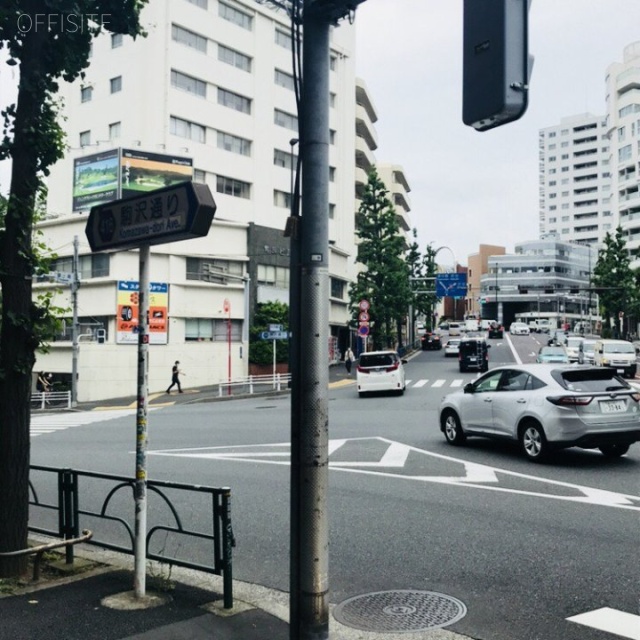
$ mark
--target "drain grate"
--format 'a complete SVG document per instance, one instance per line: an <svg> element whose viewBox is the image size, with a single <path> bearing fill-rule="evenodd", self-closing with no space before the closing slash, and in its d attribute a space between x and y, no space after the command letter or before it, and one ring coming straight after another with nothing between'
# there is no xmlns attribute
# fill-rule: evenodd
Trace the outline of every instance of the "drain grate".
<svg viewBox="0 0 640 640"><path fill-rule="evenodd" d="M461 601L446 595L429 591L395 590L365 594L345 600L334 608L333 615L337 621L349 627L365 631L382 632L414 632L444 627L454 623L466 615L466 607Z"/></svg>

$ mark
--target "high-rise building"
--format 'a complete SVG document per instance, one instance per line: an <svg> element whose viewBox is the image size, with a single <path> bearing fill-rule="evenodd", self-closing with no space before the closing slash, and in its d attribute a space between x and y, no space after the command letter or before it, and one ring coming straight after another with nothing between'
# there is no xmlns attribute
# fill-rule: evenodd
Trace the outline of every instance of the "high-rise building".
<svg viewBox="0 0 640 640"><path fill-rule="evenodd" d="M626 235L627 247L632 258L632 268L640 267L640 259L634 256L640 246L640 40L624 48L623 61L613 63L608 67L606 78L607 127L611 144L611 208L616 214L616 218Z"/></svg>
<svg viewBox="0 0 640 640"><path fill-rule="evenodd" d="M586 113L560 119L560 124L540 130L539 135L539 231L541 237L555 234L560 241L570 241L597 246L601 243L606 233L615 227L615 217L610 201L611 194L609 144L605 117Z"/></svg>

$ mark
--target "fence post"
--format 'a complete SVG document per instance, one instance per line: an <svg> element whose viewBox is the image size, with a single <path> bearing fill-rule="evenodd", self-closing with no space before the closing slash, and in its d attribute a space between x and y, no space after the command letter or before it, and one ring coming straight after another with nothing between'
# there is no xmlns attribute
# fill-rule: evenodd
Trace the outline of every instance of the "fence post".
<svg viewBox="0 0 640 640"><path fill-rule="evenodd" d="M221 397L222 397L222 385L223 384L219 383L218 392L218 396Z"/></svg>
<svg viewBox="0 0 640 640"><path fill-rule="evenodd" d="M41 392L41 409L44 410L45 406L46 396L46 392L42 391L44 392Z"/></svg>
<svg viewBox="0 0 640 640"><path fill-rule="evenodd" d="M249 393L252 394L253 394L253 375L249 375Z"/></svg>
<svg viewBox="0 0 640 640"><path fill-rule="evenodd" d="M223 563L223 600L225 609L233 609L232 563L232 549L234 542L231 521L230 505L231 499L230 488L224 487L222 490L222 509Z"/></svg>
<svg viewBox="0 0 640 640"><path fill-rule="evenodd" d="M71 408L71 391L67 391L67 408Z"/></svg>
<svg viewBox="0 0 640 640"><path fill-rule="evenodd" d="M79 536L78 512L77 475L70 469L61 469L58 475L59 511L59 535L64 539L71 539ZM74 558L74 554L73 545L66 545L66 564L73 564Z"/></svg>

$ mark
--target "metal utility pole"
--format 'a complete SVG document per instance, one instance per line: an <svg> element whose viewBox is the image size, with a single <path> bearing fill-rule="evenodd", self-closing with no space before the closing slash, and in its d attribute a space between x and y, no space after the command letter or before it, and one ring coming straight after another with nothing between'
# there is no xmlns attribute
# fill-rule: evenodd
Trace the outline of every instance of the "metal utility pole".
<svg viewBox="0 0 640 640"><path fill-rule="evenodd" d="M290 640L322 640L328 638L329 627L328 576L328 519L327 506L328 476L328 303L329 295L328 250L329 132L329 37L331 21L314 0L304 0L303 29L304 35L302 101L300 119L300 152L303 160L302 187L302 215L299 219L296 260L291 266L297 273L300 296L295 311L298 321L293 323L292 348L295 366L292 382L291 436L291 517Z"/></svg>
<svg viewBox="0 0 640 640"><path fill-rule="evenodd" d="M79 240L76 234L73 241L73 257L71 286L72 308L72 368L71 391L71 406L76 408L77 402L78 364L79 355L78 318L78 290L80 285L79 272Z"/></svg>

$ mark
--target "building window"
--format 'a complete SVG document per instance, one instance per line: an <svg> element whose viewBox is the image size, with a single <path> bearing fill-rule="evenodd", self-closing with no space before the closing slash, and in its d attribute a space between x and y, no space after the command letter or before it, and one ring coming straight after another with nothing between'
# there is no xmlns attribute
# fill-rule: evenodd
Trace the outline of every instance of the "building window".
<svg viewBox="0 0 640 640"><path fill-rule="evenodd" d="M221 284L226 284L230 281L237 282L239 278L243 277L243 263L239 261L220 260L213 258L195 258L187 257L186 262L186 279Z"/></svg>
<svg viewBox="0 0 640 640"><path fill-rule="evenodd" d="M219 131L217 133L217 146L221 149L242 155L249 156L251 155L251 141L234 135Z"/></svg>
<svg viewBox="0 0 640 640"><path fill-rule="evenodd" d="M298 120L297 116L289 114L285 112L275 108L274 113L274 123L279 126L298 132Z"/></svg>
<svg viewBox="0 0 640 640"><path fill-rule="evenodd" d="M274 78L275 84L291 90L295 88L293 75L290 74L277 69L275 69Z"/></svg>
<svg viewBox="0 0 640 640"><path fill-rule="evenodd" d="M278 149L274 149L274 165L282 167L287 169L291 169L296 166L297 162L297 156L287 152Z"/></svg>
<svg viewBox="0 0 640 640"><path fill-rule="evenodd" d="M89 130L81 132L80 131L79 138L80 147L83 147L91 145L91 132L92 131Z"/></svg>
<svg viewBox="0 0 640 640"><path fill-rule="evenodd" d="M329 167L329 181L331 182L335 182L336 170L336 168L334 167Z"/></svg>
<svg viewBox="0 0 640 640"><path fill-rule="evenodd" d="M197 95L197 96L206 98L207 83L203 81L175 70L171 70L171 85L176 88Z"/></svg>
<svg viewBox="0 0 640 640"><path fill-rule="evenodd" d="M193 318L185 318L185 341L213 341L224 342L228 340L229 336L229 321L225 319ZM231 340L237 342L241 341L242 329L242 320L231 320L231 330L230 334Z"/></svg>
<svg viewBox="0 0 640 640"><path fill-rule="evenodd" d="M250 183L223 176L218 175L216 181L216 192L235 197L250 199L250 190L251 186Z"/></svg>
<svg viewBox="0 0 640 640"><path fill-rule="evenodd" d="M342 299L344 298L345 282L334 277L330 277L330 283L331 291L330 296L333 298Z"/></svg>
<svg viewBox="0 0 640 640"><path fill-rule="evenodd" d="M81 88L81 102L84 103L92 100L93 87L89 86L86 86Z"/></svg>
<svg viewBox="0 0 640 640"><path fill-rule="evenodd" d="M119 92L122 90L122 76L120 76L110 79L110 90L111 94Z"/></svg>
<svg viewBox="0 0 640 640"><path fill-rule="evenodd" d="M271 265L257 264L257 283L260 285L274 286L280 288L288 288L289 286L290 269L286 267Z"/></svg>
<svg viewBox="0 0 640 640"><path fill-rule="evenodd" d="M251 63L252 61L250 57L231 48L218 44L218 60L248 72L251 72Z"/></svg>
<svg viewBox="0 0 640 640"><path fill-rule="evenodd" d="M329 136L329 140L331 145L335 145L336 141L336 131L330 129Z"/></svg>
<svg viewBox="0 0 640 640"><path fill-rule="evenodd" d="M122 46L123 42L123 36L124 35L115 33L111 35L111 48L114 49L119 47Z"/></svg>
<svg viewBox="0 0 640 640"><path fill-rule="evenodd" d="M623 162L631 159L632 155L632 145L628 144L618 150L618 161Z"/></svg>
<svg viewBox="0 0 640 640"><path fill-rule="evenodd" d="M252 16L251 16L228 5L221 2L219 2L219 16L226 20L243 28L248 30L252 30Z"/></svg>
<svg viewBox="0 0 640 640"><path fill-rule="evenodd" d="M187 0L188 2L206 10L207 8L208 10L208 0Z"/></svg>
<svg viewBox="0 0 640 640"><path fill-rule="evenodd" d="M221 88L218 88L218 104L228 107L247 114L251 114L251 99Z"/></svg>
<svg viewBox="0 0 640 640"><path fill-rule="evenodd" d="M336 206L337 205L329 203L329 217L330 219L334 219L335 218L335 214Z"/></svg>
<svg viewBox="0 0 640 640"><path fill-rule="evenodd" d="M117 122L109 124L109 140L113 140L117 139L121 137L121 122Z"/></svg>
<svg viewBox="0 0 640 640"><path fill-rule="evenodd" d="M291 209L292 199L291 193L278 190L274 190L274 206L284 208Z"/></svg>
<svg viewBox="0 0 640 640"><path fill-rule="evenodd" d="M292 44L291 33L283 31L279 29L275 29L275 43L290 51L292 50Z"/></svg>
<svg viewBox="0 0 640 640"><path fill-rule="evenodd" d="M193 178L193 182L201 183L202 184L206 184L206 172L203 170L198 169L194 169Z"/></svg>
<svg viewBox="0 0 640 640"><path fill-rule="evenodd" d="M110 254L106 253L97 253L89 255L79 256L78 261L78 272L82 280L93 278L109 276ZM73 273L73 256L61 257L52 261L50 265L50 272Z"/></svg>
<svg viewBox="0 0 640 640"><path fill-rule="evenodd" d="M335 56L330 56L330 69L331 71L335 71L337 66L337 57Z"/></svg>
<svg viewBox="0 0 640 640"><path fill-rule="evenodd" d="M206 128L202 125L194 123L172 116L170 118L170 133L174 135L192 140L201 143L205 143L206 139Z"/></svg>
<svg viewBox="0 0 640 640"><path fill-rule="evenodd" d="M206 54L207 50L207 38L196 33L173 24L172 25L172 39L179 43L195 49Z"/></svg>

